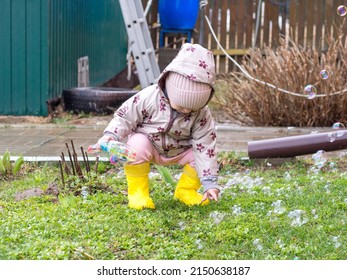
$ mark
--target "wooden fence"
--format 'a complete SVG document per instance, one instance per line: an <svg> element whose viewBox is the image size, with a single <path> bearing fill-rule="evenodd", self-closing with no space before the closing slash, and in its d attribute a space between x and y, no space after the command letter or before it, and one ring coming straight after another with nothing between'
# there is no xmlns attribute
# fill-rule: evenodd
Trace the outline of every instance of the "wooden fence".
<svg viewBox="0 0 347 280"><path fill-rule="evenodd" d="M292 41L303 48L309 48L323 51L327 49L327 36L337 37L336 27L343 26L343 30L347 31L346 24L343 24L345 17L338 15L337 8L344 3L340 0L209 0L207 5L201 8L194 30L192 42L200 43L215 53L218 73L225 73L235 70L235 66L225 55L218 46L206 21L201 18L203 14L207 16L214 32L223 48L235 59L240 62L242 57L249 48L263 48L267 46L275 48L283 41L285 45ZM159 50L159 34L160 24L158 14L158 0L154 0L147 16L148 23L150 28L154 46ZM165 41L170 49L180 47L182 40L178 37L168 37ZM148 1L142 0L145 9Z"/></svg>

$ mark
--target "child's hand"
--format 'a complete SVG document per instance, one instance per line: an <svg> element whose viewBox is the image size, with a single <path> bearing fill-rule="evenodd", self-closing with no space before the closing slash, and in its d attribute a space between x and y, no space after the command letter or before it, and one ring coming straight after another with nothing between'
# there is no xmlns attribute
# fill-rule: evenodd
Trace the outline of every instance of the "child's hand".
<svg viewBox="0 0 347 280"><path fill-rule="evenodd" d="M108 142L116 140L111 136L109 135L105 135L103 136L99 139L97 143L99 144L103 142Z"/></svg>
<svg viewBox="0 0 347 280"><path fill-rule="evenodd" d="M217 188L213 189L210 189L205 192L202 199L201 203L205 201L208 197L208 199L218 201L219 189L215 189Z"/></svg>

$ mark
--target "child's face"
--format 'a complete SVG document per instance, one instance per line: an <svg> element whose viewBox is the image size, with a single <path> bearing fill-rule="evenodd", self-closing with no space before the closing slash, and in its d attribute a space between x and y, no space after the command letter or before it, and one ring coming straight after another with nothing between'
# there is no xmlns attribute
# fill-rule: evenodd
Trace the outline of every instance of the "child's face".
<svg viewBox="0 0 347 280"><path fill-rule="evenodd" d="M198 111L199 110L194 110L187 108L182 107L177 105L171 101L170 102L171 107L180 113L187 114L191 113L192 112Z"/></svg>

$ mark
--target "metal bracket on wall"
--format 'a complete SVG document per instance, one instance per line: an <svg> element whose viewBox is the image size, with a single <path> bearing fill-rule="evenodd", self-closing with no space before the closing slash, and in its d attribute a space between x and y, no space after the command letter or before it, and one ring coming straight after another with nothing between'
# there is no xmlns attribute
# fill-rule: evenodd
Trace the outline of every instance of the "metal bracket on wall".
<svg viewBox="0 0 347 280"><path fill-rule="evenodd" d="M157 82L160 72L153 45L150 35L141 0L119 0L129 40L130 49L134 58L140 81L141 87L144 88Z"/></svg>
<svg viewBox="0 0 347 280"><path fill-rule="evenodd" d="M78 59L78 87L88 87L89 85L89 60L88 56L86 56Z"/></svg>

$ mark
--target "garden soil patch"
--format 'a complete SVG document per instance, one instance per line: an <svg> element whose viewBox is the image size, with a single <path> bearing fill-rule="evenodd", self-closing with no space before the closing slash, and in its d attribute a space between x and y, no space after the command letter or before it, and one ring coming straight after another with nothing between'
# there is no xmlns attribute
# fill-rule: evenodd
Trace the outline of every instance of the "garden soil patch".
<svg viewBox="0 0 347 280"><path fill-rule="evenodd" d="M44 192L41 188L33 188L26 190L22 192L19 192L15 194L15 201L19 201L27 199L33 197L38 197L44 195L48 195L53 196L53 199L51 200L53 203L57 203L58 201L57 196L58 198L59 192L59 190L57 184L53 183L52 182Z"/></svg>

